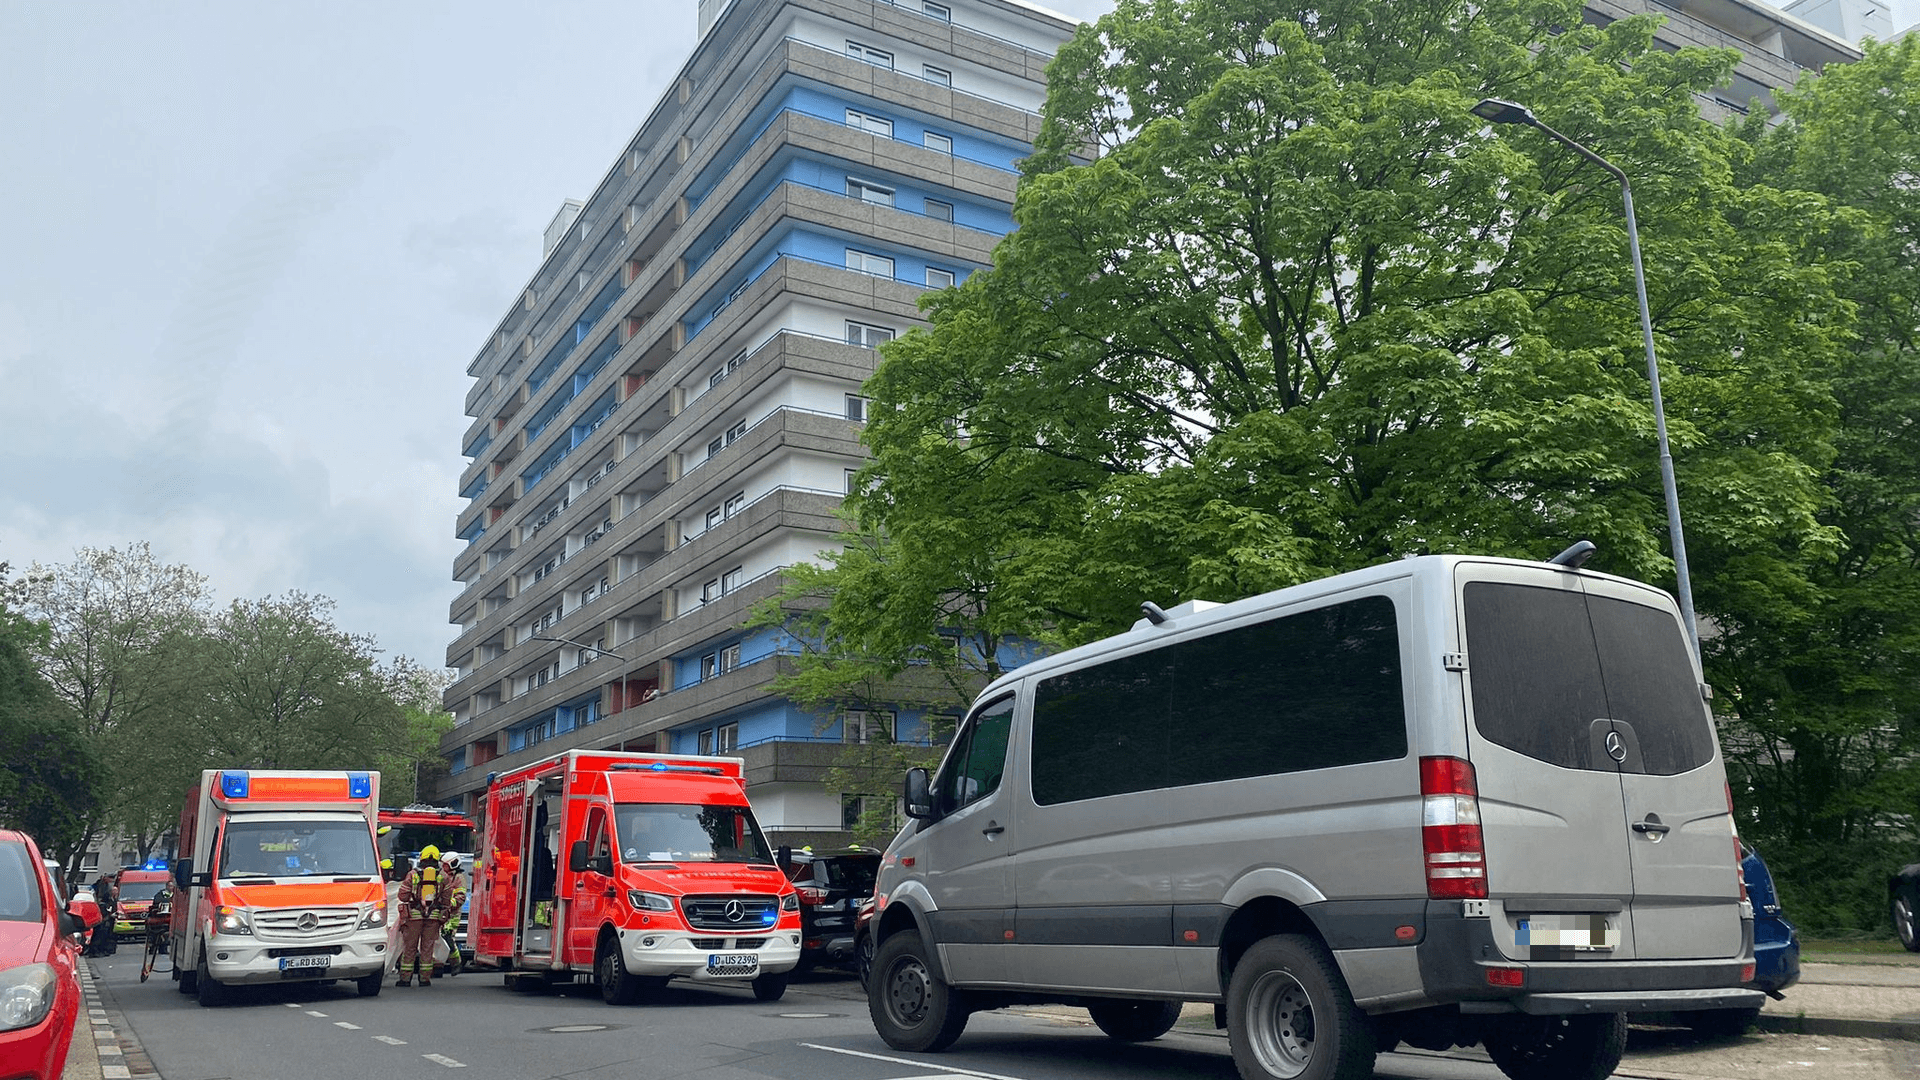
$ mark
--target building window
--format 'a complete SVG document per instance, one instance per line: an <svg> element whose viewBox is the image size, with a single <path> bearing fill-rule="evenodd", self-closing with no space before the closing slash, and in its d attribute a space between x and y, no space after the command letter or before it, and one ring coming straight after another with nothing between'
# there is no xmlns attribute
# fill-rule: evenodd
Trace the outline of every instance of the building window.
<svg viewBox="0 0 1920 1080"><path fill-rule="evenodd" d="M717 455L724 447L725 443L724 436L717 436L707 444L707 457L711 458Z"/></svg>
<svg viewBox="0 0 1920 1080"><path fill-rule="evenodd" d="M871 133L888 137L893 136L893 125L890 119L850 108L846 112L846 121L849 126Z"/></svg>
<svg viewBox="0 0 1920 1080"><path fill-rule="evenodd" d="M928 17L945 22L951 22L951 10L948 5L932 2L932 0L926 0L923 5L924 12Z"/></svg>
<svg viewBox="0 0 1920 1080"><path fill-rule="evenodd" d="M744 578L743 567L736 567L724 573L722 578L721 589L722 593L729 593L737 589L743 584Z"/></svg>
<svg viewBox="0 0 1920 1080"><path fill-rule="evenodd" d="M743 509L746 503L744 492L740 492L727 499L724 505L724 515L729 518Z"/></svg>
<svg viewBox="0 0 1920 1080"><path fill-rule="evenodd" d="M735 643L721 650L718 655L718 668L720 672L730 671L741 666L741 644Z"/></svg>
<svg viewBox="0 0 1920 1080"><path fill-rule="evenodd" d="M923 144L926 148L950 155L954 152L951 137L929 131L924 133Z"/></svg>
<svg viewBox="0 0 1920 1080"><path fill-rule="evenodd" d="M717 739L716 753L728 753L738 749L738 722L720 725L716 731Z"/></svg>
<svg viewBox="0 0 1920 1080"><path fill-rule="evenodd" d="M714 734L712 730L705 730L698 733L697 742L697 753L701 755L711 755L713 751L713 738Z"/></svg>
<svg viewBox="0 0 1920 1080"><path fill-rule="evenodd" d="M844 489L847 494L851 494L855 492L857 488L857 482L856 478L859 470L850 468L843 470Z"/></svg>
<svg viewBox="0 0 1920 1080"><path fill-rule="evenodd" d="M843 725L843 742L854 743L891 742L893 737L894 713L886 711L850 710L846 713Z"/></svg>
<svg viewBox="0 0 1920 1080"><path fill-rule="evenodd" d="M955 283L955 275L950 271L929 266L926 270L926 285L931 288L942 289L952 287Z"/></svg>
<svg viewBox="0 0 1920 1080"><path fill-rule="evenodd" d="M849 196L867 202L891 207L895 205L894 189L851 177L847 181L846 192Z"/></svg>
<svg viewBox="0 0 1920 1080"><path fill-rule="evenodd" d="M710 530L721 524L724 519L723 509L719 507L708 510L705 516L705 529Z"/></svg>
<svg viewBox="0 0 1920 1080"><path fill-rule="evenodd" d="M726 442L730 444L744 435L749 427L744 419L737 422L726 431L724 437Z"/></svg>
<svg viewBox="0 0 1920 1080"><path fill-rule="evenodd" d="M940 200L928 199L924 203L925 214L929 217L944 221L950 222L954 220L954 207L952 203Z"/></svg>
<svg viewBox="0 0 1920 1080"><path fill-rule="evenodd" d="M847 54L856 59L891 70L894 66L893 53L850 40L847 43Z"/></svg>
<svg viewBox="0 0 1920 1080"><path fill-rule="evenodd" d="M720 580L716 578L710 580L702 586L701 599L703 603L710 602L719 598L720 594Z"/></svg>
<svg viewBox="0 0 1920 1080"><path fill-rule="evenodd" d="M894 260L889 257L849 248L844 251L846 268L872 275L888 278L894 277Z"/></svg>
<svg viewBox="0 0 1920 1080"><path fill-rule="evenodd" d="M846 325L846 340L848 344L868 348L876 348L880 343L892 340L895 336L895 331L888 328L848 321Z"/></svg>
<svg viewBox="0 0 1920 1080"><path fill-rule="evenodd" d="M713 678L717 672L717 656L713 653L701 658L700 666L701 680Z"/></svg>
<svg viewBox="0 0 1920 1080"><path fill-rule="evenodd" d="M844 401L846 419L857 422L864 422L867 417L867 399L854 395L845 395Z"/></svg>
<svg viewBox="0 0 1920 1080"><path fill-rule="evenodd" d="M81 858L81 871L85 873L98 871L100 863L100 851L87 851Z"/></svg>
<svg viewBox="0 0 1920 1080"><path fill-rule="evenodd" d="M928 82L943 86L952 87L952 75L951 71L931 65L924 65L923 70L923 76Z"/></svg>

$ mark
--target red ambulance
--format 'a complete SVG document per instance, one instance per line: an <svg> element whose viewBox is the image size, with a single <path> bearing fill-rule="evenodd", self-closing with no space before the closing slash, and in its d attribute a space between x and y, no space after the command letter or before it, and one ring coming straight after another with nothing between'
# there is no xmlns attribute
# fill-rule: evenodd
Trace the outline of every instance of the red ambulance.
<svg viewBox="0 0 1920 1080"><path fill-rule="evenodd" d="M759 1001L781 998L801 950L801 926L798 895L777 865L749 806L740 758L612 752L571 751L493 778L489 786L479 867L473 883L474 945L480 961L502 967L509 987L570 980L579 973L592 975L608 1004L630 1004L642 990L677 976L708 983L750 984Z"/></svg>

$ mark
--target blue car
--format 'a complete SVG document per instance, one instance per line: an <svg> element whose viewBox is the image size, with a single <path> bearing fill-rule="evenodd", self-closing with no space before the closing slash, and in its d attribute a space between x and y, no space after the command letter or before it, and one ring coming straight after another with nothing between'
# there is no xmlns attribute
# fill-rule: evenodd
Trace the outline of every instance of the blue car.
<svg viewBox="0 0 1920 1080"><path fill-rule="evenodd" d="M1742 864L1749 895L1755 911L1755 948L1756 972L1754 981L1748 985L1779 999L1783 990L1797 983L1800 977L1800 949L1794 926L1784 917L1771 874L1757 851L1742 842L1743 859Z"/></svg>

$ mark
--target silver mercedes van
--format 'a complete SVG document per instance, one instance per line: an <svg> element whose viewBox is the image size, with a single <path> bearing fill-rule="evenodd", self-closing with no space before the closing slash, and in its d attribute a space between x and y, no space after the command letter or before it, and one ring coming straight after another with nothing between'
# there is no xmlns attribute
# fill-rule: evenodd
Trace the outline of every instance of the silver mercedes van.
<svg viewBox="0 0 1920 1080"><path fill-rule="evenodd" d="M876 884L869 1011L880 1035L894 1048L927 1052L953 1044L973 1011L1036 1001L1083 1005L1102 1031L1121 1040L1157 1039L1176 1023L1182 1002L1213 1002L1243 1079L1370 1076L1375 1055L1403 1043L1434 1050L1480 1043L1508 1077L1562 1080L1609 1076L1624 1052L1626 1011L1752 1007L1752 913L1740 876L1729 796L1702 680L1671 596L1645 584L1584 570L1585 542L1547 563L1462 556L1414 557L1222 605L1152 606L1129 632L1031 663L984 689L934 776L914 769L904 783L908 824L886 851Z"/></svg>

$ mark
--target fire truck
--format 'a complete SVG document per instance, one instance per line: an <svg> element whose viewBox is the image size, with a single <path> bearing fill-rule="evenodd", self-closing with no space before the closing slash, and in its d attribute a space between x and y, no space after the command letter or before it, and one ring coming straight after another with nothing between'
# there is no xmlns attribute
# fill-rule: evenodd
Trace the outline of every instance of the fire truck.
<svg viewBox="0 0 1920 1080"><path fill-rule="evenodd" d="M379 772L206 770L187 794L179 826L180 857L173 866L178 893L172 908L170 932L175 977L183 993L196 993L202 1006L223 1003L234 985L309 980L354 979L361 996L378 995L388 961L386 928L388 913L374 833Z"/></svg>
<svg viewBox="0 0 1920 1080"><path fill-rule="evenodd" d="M472 880L475 868L475 825L467 815L447 808L415 803L400 808L382 807L378 813L378 841L382 858L413 860L427 846L434 846L445 856L451 855L459 857L461 872ZM458 962L449 963L448 971L457 972L462 963L473 956L469 940L470 899L458 914L453 936L453 947L461 953Z"/></svg>
<svg viewBox="0 0 1920 1080"><path fill-rule="evenodd" d="M570 751L493 778L487 793L486 833L474 887L477 957L503 969L508 986L522 988L590 976L609 1004L631 1004L643 990L679 976L699 982L750 985L758 1001L778 1000L800 956L801 926L798 895L777 865L750 808L740 758L612 752Z"/></svg>

